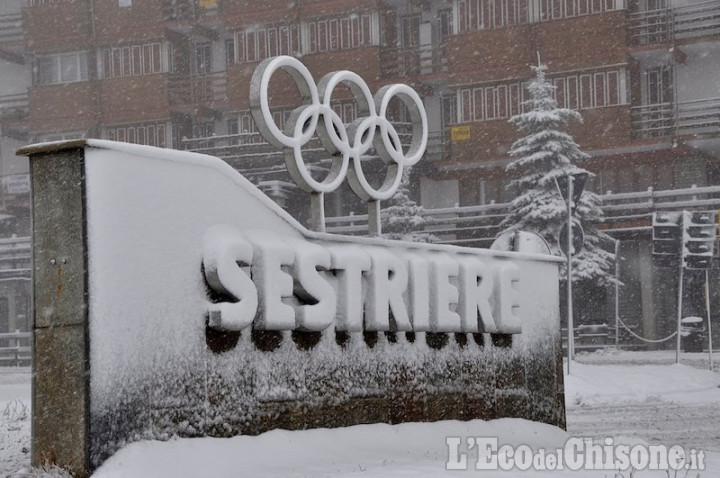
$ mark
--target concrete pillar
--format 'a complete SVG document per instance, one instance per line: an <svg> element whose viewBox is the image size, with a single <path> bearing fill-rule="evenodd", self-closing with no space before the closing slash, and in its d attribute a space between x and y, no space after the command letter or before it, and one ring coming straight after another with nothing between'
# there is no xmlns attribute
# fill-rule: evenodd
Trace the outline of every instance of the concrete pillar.
<svg viewBox="0 0 720 478"><path fill-rule="evenodd" d="M655 311L656 293L654 268L652 261L652 241L651 240L640 240L638 250L638 259L637 263L639 268L640 289L642 313L642 336L651 339L657 338Z"/></svg>
<svg viewBox="0 0 720 478"><path fill-rule="evenodd" d="M77 477L89 476L88 430L89 418L89 378L87 314L87 259L85 255L84 160L83 148L74 148L48 155L37 149L29 151L33 197L33 243L34 293L32 415L32 465L39 466L51 463L67 469Z"/></svg>

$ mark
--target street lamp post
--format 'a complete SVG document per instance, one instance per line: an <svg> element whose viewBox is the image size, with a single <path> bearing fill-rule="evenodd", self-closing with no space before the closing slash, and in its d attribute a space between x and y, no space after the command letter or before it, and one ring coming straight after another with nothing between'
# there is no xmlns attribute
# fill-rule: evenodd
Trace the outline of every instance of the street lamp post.
<svg viewBox="0 0 720 478"><path fill-rule="evenodd" d="M568 189L567 212L567 237L568 249L566 254L567 264L567 312L568 334L568 375L570 375L571 363L574 358L574 329L573 306L572 283L572 261L573 251L572 216L572 199L574 178L568 174Z"/></svg>
<svg viewBox="0 0 720 478"><path fill-rule="evenodd" d="M614 308L615 316L615 345L616 349L619 349L619 306L620 262L620 240L616 238L615 243L615 286L614 284L615 300Z"/></svg>
<svg viewBox="0 0 720 478"><path fill-rule="evenodd" d="M571 372L571 363L574 358L574 331L573 308L572 273L572 259L574 252L573 223L572 224L573 210L573 204L577 205L584 189L585 183L590 174L583 172L572 174L568 172L565 176L556 176L555 180L558 191L566 203L567 211L567 248L566 252L567 266L567 314L568 338L567 342L568 368L568 376Z"/></svg>

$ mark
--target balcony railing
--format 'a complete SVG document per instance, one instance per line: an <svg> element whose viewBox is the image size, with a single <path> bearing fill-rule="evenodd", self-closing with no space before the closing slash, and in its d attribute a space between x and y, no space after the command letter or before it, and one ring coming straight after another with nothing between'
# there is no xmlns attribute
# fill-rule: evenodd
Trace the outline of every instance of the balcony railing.
<svg viewBox="0 0 720 478"><path fill-rule="evenodd" d="M449 146L450 141L449 132L443 131L438 132L432 132L428 134L428 139L425 154L425 161L432 162L443 160L448 158L450 153Z"/></svg>
<svg viewBox="0 0 720 478"><path fill-rule="evenodd" d="M715 0L696 4L674 8L674 30L675 38L684 38L698 36L702 36L720 33L720 4Z"/></svg>
<svg viewBox="0 0 720 478"><path fill-rule="evenodd" d="M9 14L0 15L0 43L19 42L23 40L22 15L19 13L15 13Z"/></svg>
<svg viewBox="0 0 720 478"><path fill-rule="evenodd" d="M245 133L187 138L182 139L181 145L182 149L215 156L225 160L233 160L240 159L251 160L256 158L270 161L274 158L281 160L283 154L276 148L268 144L258 132L249 132ZM433 154L437 161L441 159L445 151L444 142L445 135L441 133L431 133L428 138L427 154ZM309 160L329 157L318 138L313 138L303 149L304 153ZM410 123L400 122L394 122L402 144L407 148L410 143L412 134Z"/></svg>
<svg viewBox="0 0 720 478"><path fill-rule="evenodd" d="M629 15L628 23L630 43L636 45L643 45L668 42L672 37L672 29L673 25L672 18L673 10L668 8L638 12Z"/></svg>
<svg viewBox="0 0 720 478"><path fill-rule="evenodd" d="M715 0L673 8L668 8L638 12L629 15L629 37L632 44L641 45L670 42L674 39L690 38L720 33L720 4Z"/></svg>
<svg viewBox="0 0 720 478"><path fill-rule="evenodd" d="M236 160L251 160L255 158L261 158L272 163L274 159L281 161L282 153L272 146L268 144L260 134L256 132L245 133L222 135L217 135L205 137L182 138L180 147L186 150L204 154L213 155L229 162Z"/></svg>
<svg viewBox="0 0 720 478"><path fill-rule="evenodd" d="M216 72L214 73L199 75L170 75L168 83L168 91L171 104L176 105L187 105L212 107L216 105L227 101L227 76L225 72Z"/></svg>
<svg viewBox="0 0 720 478"><path fill-rule="evenodd" d="M720 132L720 98L689 101L678 104L678 113L677 126L679 135L691 134L710 133L715 133Z"/></svg>
<svg viewBox="0 0 720 478"><path fill-rule="evenodd" d="M684 189L657 191L650 189L646 191L616 194L610 193L601 196L605 217L599 227L609 233L651 231L652 212L663 210L717 210L720 206L720 185L709 187L693 187ZM499 225L508 213L509 203L496 204L492 203L487 205L467 206L425 210L424 215L427 221L424 231L433 233L443 243L483 246L488 247L500 230ZM367 234L367 215L349 215L326 218L328 232L346 234Z"/></svg>
<svg viewBox="0 0 720 478"><path fill-rule="evenodd" d="M672 103L661 103L657 104L644 105L631 108L631 118L633 131L636 136L640 138L660 137L670 135L675 131L675 105Z"/></svg>
<svg viewBox="0 0 720 478"><path fill-rule="evenodd" d="M29 106L28 93L21 93L16 94L0 96L0 119L15 119L24 117L27 115Z"/></svg>
<svg viewBox="0 0 720 478"><path fill-rule="evenodd" d="M631 109L632 124L635 135L641 138L659 137L663 136L676 135L680 136L693 134L698 135L720 133L720 98L704 99L675 103L667 103L638 106Z"/></svg>
<svg viewBox="0 0 720 478"><path fill-rule="evenodd" d="M415 77L423 75L428 75L447 71L447 59L444 54L444 46L436 46L428 45L426 46L403 47L394 49L386 49L381 52L381 70L384 76L388 78L400 78Z"/></svg>

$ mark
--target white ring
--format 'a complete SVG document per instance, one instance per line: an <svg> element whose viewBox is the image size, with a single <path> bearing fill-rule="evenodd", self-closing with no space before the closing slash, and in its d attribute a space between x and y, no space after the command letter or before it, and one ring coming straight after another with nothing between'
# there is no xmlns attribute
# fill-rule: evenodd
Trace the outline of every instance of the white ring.
<svg viewBox="0 0 720 478"><path fill-rule="evenodd" d="M416 164L425 152L428 133L427 117L420 96L406 84L395 84L382 87L373 98L368 86L361 77L351 71L339 71L327 74L316 85L308 69L298 60L289 56L281 56L264 60L256 69L251 80L250 97L251 111L260 133L270 144L283 149L286 165L293 180L306 192L323 193L334 191L347 176L352 190L364 201L388 199L394 195L400 184L403 168ZM283 131L275 123L269 106L268 89L271 77L279 68L288 73L297 85L303 104L293 111ZM324 180L318 181L312 177L303 159L302 149L311 139L315 132L332 159L330 171ZM389 103L394 96L403 102L409 111L413 133L407 155L403 151L398 132L386 116ZM350 89L358 108L358 118L347 127L331 107L333 90L341 83ZM374 147L387 166L386 178L377 190L369 184L362 169L361 157Z"/></svg>

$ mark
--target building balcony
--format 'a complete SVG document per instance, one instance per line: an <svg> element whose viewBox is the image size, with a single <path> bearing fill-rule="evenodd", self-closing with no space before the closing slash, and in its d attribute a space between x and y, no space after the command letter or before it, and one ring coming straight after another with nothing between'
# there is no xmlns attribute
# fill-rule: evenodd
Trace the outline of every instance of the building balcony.
<svg viewBox="0 0 720 478"><path fill-rule="evenodd" d="M182 138L178 148L219 157L241 172L250 179L274 177L276 179L287 177L282 151L267 143L259 132L245 132L245 133L186 138ZM321 176L326 173L330 163L330 157L318 139L313 137L308 144L303 147L303 154L310 168L314 170ZM425 163L429 164L446 158L449 153L449 143L448 134L441 132L429 133L425 159ZM401 141L406 148L409 146L412 134L409 123L397 123ZM370 152L368 159L376 157Z"/></svg>
<svg viewBox="0 0 720 478"><path fill-rule="evenodd" d="M382 75L386 78L410 78L439 73L447 72L447 58L444 53L444 45L437 46L429 45L422 46L394 48L389 48L381 50L380 62Z"/></svg>
<svg viewBox="0 0 720 478"><path fill-rule="evenodd" d="M678 40L720 34L720 4L715 0L673 8L668 8L631 13L628 20L629 36L631 45L647 45L668 43Z"/></svg>
<svg viewBox="0 0 720 478"><path fill-rule="evenodd" d="M631 108L633 134L640 139L647 139L655 137L680 136L694 135L695 137L710 136L717 136L720 131L720 98L713 98L673 103L665 103L639 106Z"/></svg>
<svg viewBox="0 0 720 478"><path fill-rule="evenodd" d="M652 233L652 214L657 211L678 211L683 210L716 211L720 206L720 185L710 187L693 187L684 189L657 191L650 189L646 191L616 194L610 193L601 196L603 212L605 216L599 227L614 237L633 237ZM508 213L510 203L464 206L436 209L426 209L424 215L428 224L424 230L439 237L441 243L482 247L489 247L501 229L499 225ZM328 217L326 220L328 233L367 235L367 215L358 215L353 214L346 216Z"/></svg>
<svg viewBox="0 0 720 478"><path fill-rule="evenodd" d="M217 16L218 9L217 0L163 0L162 5L162 12L164 20L191 20L213 16Z"/></svg>
<svg viewBox="0 0 720 478"><path fill-rule="evenodd" d="M14 120L26 118L28 114L29 103L27 91L23 93L13 94L0 96L0 120Z"/></svg>
<svg viewBox="0 0 720 478"><path fill-rule="evenodd" d="M15 44L22 43L24 38L22 22L22 14L18 12L19 13L6 14L0 15L0 46L7 44Z"/></svg>
<svg viewBox="0 0 720 478"><path fill-rule="evenodd" d="M170 104L177 109L183 110L187 108L192 109L205 107L212 110L220 108L226 105L228 101L227 94L227 77L226 72L217 72L213 73L198 75L170 75L168 78L168 95Z"/></svg>

